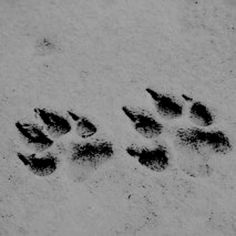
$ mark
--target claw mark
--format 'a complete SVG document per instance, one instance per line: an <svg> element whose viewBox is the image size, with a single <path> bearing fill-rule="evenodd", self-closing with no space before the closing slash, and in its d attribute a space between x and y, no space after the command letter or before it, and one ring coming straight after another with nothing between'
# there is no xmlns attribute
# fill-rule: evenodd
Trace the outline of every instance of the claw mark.
<svg viewBox="0 0 236 236"><path fill-rule="evenodd" d="M154 91L148 88L146 90L151 96L154 99L158 112L164 116L174 118L179 116L182 115L182 106L175 101L174 100L174 99L169 96L157 93Z"/></svg>
<svg viewBox="0 0 236 236"><path fill-rule="evenodd" d="M68 133L71 129L71 127L68 121L63 117L53 112L48 111L47 109L43 109L35 108L34 110L40 117L45 124L47 128L47 130L53 134L60 135L62 135Z"/></svg>
<svg viewBox="0 0 236 236"><path fill-rule="evenodd" d="M68 111L68 113L72 118L74 121L77 121L81 118L79 116L74 113L70 111Z"/></svg>
<svg viewBox="0 0 236 236"><path fill-rule="evenodd" d="M25 156L19 153L17 154L19 158L24 164L24 165L29 166L30 170L35 174L39 176L47 176L52 174L56 169L57 164L57 160L53 155L49 153L45 156L41 158L37 158L35 153L29 156Z"/></svg>
<svg viewBox="0 0 236 236"><path fill-rule="evenodd" d="M81 163L89 162L92 166L96 167L103 159L107 159L111 157L113 154L113 150L112 145L110 142L102 141L96 141L98 142L88 143L88 142L81 144L77 144L73 147L72 160L73 161L75 161Z"/></svg>
<svg viewBox="0 0 236 236"><path fill-rule="evenodd" d="M22 135L23 137L27 139L29 143L32 143L39 147L43 148L43 149L47 148L53 144L53 141L50 139L43 133L38 125L34 124L25 123L21 124L20 122L16 122L15 124L17 128Z"/></svg>
<svg viewBox="0 0 236 236"><path fill-rule="evenodd" d="M150 150L146 148L141 149L143 150L138 150L137 148L131 147L127 148L127 150L128 154L134 157L137 156L140 163L140 164L144 165L150 169L159 172L164 170L168 167L169 163L168 153L165 147L159 145L158 147L153 150Z"/></svg>
<svg viewBox="0 0 236 236"><path fill-rule="evenodd" d="M208 108L204 105L199 102L195 102L192 106L190 110L190 118L191 118L201 125L204 126L208 126L212 124L213 122L213 117Z"/></svg>
<svg viewBox="0 0 236 236"><path fill-rule="evenodd" d="M155 121L153 118L147 115L143 114L143 112L141 111L136 111L126 108L128 107L123 107L122 109L124 112L134 124L135 126L136 131L143 135L144 137L148 138L152 138L156 137L161 134L163 126Z"/></svg>
<svg viewBox="0 0 236 236"><path fill-rule="evenodd" d="M77 121L77 126L76 128L77 134L83 138L85 138L89 137L93 135L97 132L97 129L93 123L89 121L86 117L80 117L73 113L69 111L68 112L70 116L71 116L74 121Z"/></svg>
<svg viewBox="0 0 236 236"><path fill-rule="evenodd" d="M187 96L188 95L182 94L182 97L187 101L193 101L193 99L192 98Z"/></svg>
<svg viewBox="0 0 236 236"><path fill-rule="evenodd" d="M221 131L204 131L198 128L194 128L184 129L182 128L177 131L177 136L180 140L181 144L187 145L199 152L202 146L203 147L209 147L218 154L218 152L226 154L228 151L232 149L230 142L227 136Z"/></svg>

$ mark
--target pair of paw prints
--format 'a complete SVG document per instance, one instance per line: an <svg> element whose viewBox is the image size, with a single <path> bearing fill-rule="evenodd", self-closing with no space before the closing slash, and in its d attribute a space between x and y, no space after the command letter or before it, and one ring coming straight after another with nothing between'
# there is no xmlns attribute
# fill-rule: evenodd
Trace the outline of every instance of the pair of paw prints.
<svg viewBox="0 0 236 236"><path fill-rule="evenodd" d="M179 97L169 94L158 93L153 90L148 88L146 91L155 105L156 117L147 110L139 108L133 108L126 106L122 107L123 113L127 116L134 128L134 130L151 143L150 147L146 145L140 146L134 143L126 148L128 155L137 159L140 164L153 171L160 172L166 170L170 165L175 153L179 152L176 162L183 171L190 176L200 176L204 172L209 171L208 161L211 154L227 154L232 148L230 141L224 132L216 128L212 128L215 122L215 115L207 106L185 95ZM100 137L96 137L97 133L97 127L87 117L79 116L73 112L67 110L66 115L60 115L54 110L36 108L34 111L38 120L36 123L17 121L15 124L21 136L26 142L26 146L34 149L34 152L28 154L20 152L17 155L24 165L28 167L30 171L39 176L48 176L56 171L61 160L59 151L63 150L63 143L69 135L74 135L69 148L70 158L72 165L80 166L80 171L85 172L91 169L95 169L101 164L110 159L114 154L112 142ZM173 126L170 124L176 121L183 120L182 125ZM191 124L186 127L185 123ZM172 143L169 143L172 138Z"/></svg>
<svg viewBox="0 0 236 236"><path fill-rule="evenodd" d="M193 177L205 175L209 170L208 160L212 154L214 155L218 153L223 155L229 152L232 148L230 141L226 134L222 131L216 128L212 128L215 122L215 115L208 107L201 102L195 101L191 98L182 94L182 98L169 94L158 93L148 87L146 91L149 95L155 106L157 119L148 111L143 109L124 106L122 109L131 122L134 128L143 138L148 139L155 144L151 148L144 145L141 147L134 143L127 148L126 150L129 155L138 159L139 163L152 170L159 172L167 169L170 165L171 158L173 157L173 153L179 152L178 158L176 158L179 166L186 174ZM180 120L182 120L182 127L178 123L177 127L170 124ZM172 138L170 146L168 143ZM185 123L190 124L186 127ZM163 141L163 139L168 139Z"/></svg>
<svg viewBox="0 0 236 236"><path fill-rule="evenodd" d="M21 137L25 141L25 145L34 150L34 152L29 154L20 152L16 154L26 167L28 167L31 172L39 176L48 176L56 171L61 160L59 157L60 155L60 150L63 150L63 143L62 139L64 138L64 142L69 135L74 135L73 141L79 140L77 142L71 143L69 153L71 154L70 159L73 165L86 163L89 166L94 168L104 161L112 156L113 152L113 148L111 142L107 141L104 139L95 137L97 133L97 128L87 117L79 116L73 112L67 111L66 116L64 116L48 109L35 108L34 111L38 121L34 123L32 122L27 122L17 121L15 124Z"/></svg>

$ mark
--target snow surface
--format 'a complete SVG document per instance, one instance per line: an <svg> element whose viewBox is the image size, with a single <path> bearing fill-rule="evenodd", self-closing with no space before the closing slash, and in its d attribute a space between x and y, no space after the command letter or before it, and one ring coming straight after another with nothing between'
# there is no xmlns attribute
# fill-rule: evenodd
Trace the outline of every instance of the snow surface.
<svg viewBox="0 0 236 236"><path fill-rule="evenodd" d="M236 236L236 156L234 150L236 142L236 4L236 0L95 0L20 0L0 0L0 136L0 236L16 236L27 235L31 236L126 235L147 235ZM226 155L213 155L209 160L211 174L192 177L182 171L185 151L178 148L172 140L171 132L165 138L172 151L171 167L164 171L155 172L139 164L137 160L129 156L125 150L129 144L148 142L135 133L121 109L125 105L144 108L156 114L150 96L144 91L148 87L180 97L185 94L205 103L212 107L216 114L216 127L226 132L231 141L233 149ZM66 154L60 156L62 162L54 174L44 177L37 176L30 172L17 157L16 152L29 150L22 142L14 124L19 120L35 120L32 110L36 107L48 107L63 113L71 109L92 119L98 125L100 136L110 139L114 146L114 157L95 170L85 174L83 181L77 181L78 174L87 171L70 163ZM184 116L181 121L162 120L167 126L188 125L188 117ZM68 137L61 141L67 147L77 140L75 136ZM194 160L195 156L189 156L189 160Z"/></svg>

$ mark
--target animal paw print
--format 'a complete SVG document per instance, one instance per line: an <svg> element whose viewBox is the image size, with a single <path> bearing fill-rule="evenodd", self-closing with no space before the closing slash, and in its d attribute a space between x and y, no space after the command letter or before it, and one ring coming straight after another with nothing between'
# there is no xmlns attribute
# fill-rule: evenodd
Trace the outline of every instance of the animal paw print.
<svg viewBox="0 0 236 236"><path fill-rule="evenodd" d="M126 150L129 155L138 159L139 163L154 171L159 172L166 170L169 166L174 153L175 153L177 165L188 175L193 177L209 175L210 169L208 162L211 157L217 154L224 155L231 151L232 147L229 139L225 133L217 128L215 124L215 115L206 105L199 101L195 101L186 95L182 95L182 99L171 94L158 93L148 87L146 90L154 104L157 118L147 111L143 109L125 106L121 109L129 119L135 130L138 133L145 139L149 139L155 145L150 148L146 146L142 147L135 144L130 145Z"/></svg>
<svg viewBox="0 0 236 236"><path fill-rule="evenodd" d="M167 148L166 146L158 144L157 146L153 148L141 147L141 148L135 145L131 145L131 146L127 148L127 151L130 156L137 157L140 164L145 166L154 171L161 172L159 171L165 170L168 166L169 165L170 153Z"/></svg>
<svg viewBox="0 0 236 236"><path fill-rule="evenodd" d="M180 128L177 130L177 134L178 142L181 144L189 147L200 154L203 154L205 149L207 148L211 150L215 153L219 153L224 154L228 153L232 148L230 141L226 134L222 131L217 128L209 128L214 125L215 121L215 116L210 110L207 106L198 101L193 101L193 99L190 99L191 102L188 116L192 123L196 127ZM183 94L183 98L187 101L185 96Z"/></svg>
<svg viewBox="0 0 236 236"><path fill-rule="evenodd" d="M59 114L55 111L43 108L36 108L34 110L37 120L35 123L18 121L15 124L18 131L22 139L26 143L22 149L33 149L35 153L26 154L21 152L17 153L18 157L29 170L36 175L41 176L46 176L50 175L56 171L62 158L58 157L62 155L70 154L69 160L72 164L68 166L82 170L83 174L89 172L87 168L94 170L98 166L113 156L113 147L112 143L104 139L96 137L97 133L97 127L86 117L78 115L71 111L67 112L66 116ZM86 166L84 170L79 168L81 165ZM69 148L65 150L66 142Z"/></svg>

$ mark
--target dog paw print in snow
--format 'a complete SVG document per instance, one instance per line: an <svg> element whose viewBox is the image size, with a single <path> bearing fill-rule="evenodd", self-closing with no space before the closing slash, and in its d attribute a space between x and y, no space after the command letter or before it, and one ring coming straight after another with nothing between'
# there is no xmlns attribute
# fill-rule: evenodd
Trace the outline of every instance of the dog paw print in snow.
<svg viewBox="0 0 236 236"><path fill-rule="evenodd" d="M155 116L146 110L140 108L136 108L125 106L122 108L124 113L128 118L136 131L145 139L149 139L150 143L154 143L153 147L139 146L134 143L125 149L129 155L138 159L139 163L154 171L159 172L166 170L170 165L170 163L174 156L177 164L183 172L190 176L195 177L210 175L210 167L208 163L210 158L217 154L224 155L231 151L232 147L229 139L223 131L219 130L215 124L215 116L206 105L199 101L195 101L191 98L185 95L178 97L172 94L159 93L147 87L146 91L154 104L156 113ZM211 127L215 125L216 127Z"/></svg>
<svg viewBox="0 0 236 236"><path fill-rule="evenodd" d="M97 167L113 156L113 144L105 139L97 137L97 128L87 117L78 115L71 111L68 111L64 116L55 111L43 108L36 108L34 111L37 119L36 123L30 122L17 121L15 124L21 137L25 142L25 144L22 143L22 150L16 154L24 165L28 168L30 172L38 176L48 176L54 173L57 169L64 156L68 157L68 162L70 163L68 173L74 173L78 179L85 180L93 170L94 172ZM25 150L33 148L34 152L33 153ZM70 144L66 148L66 142Z"/></svg>

